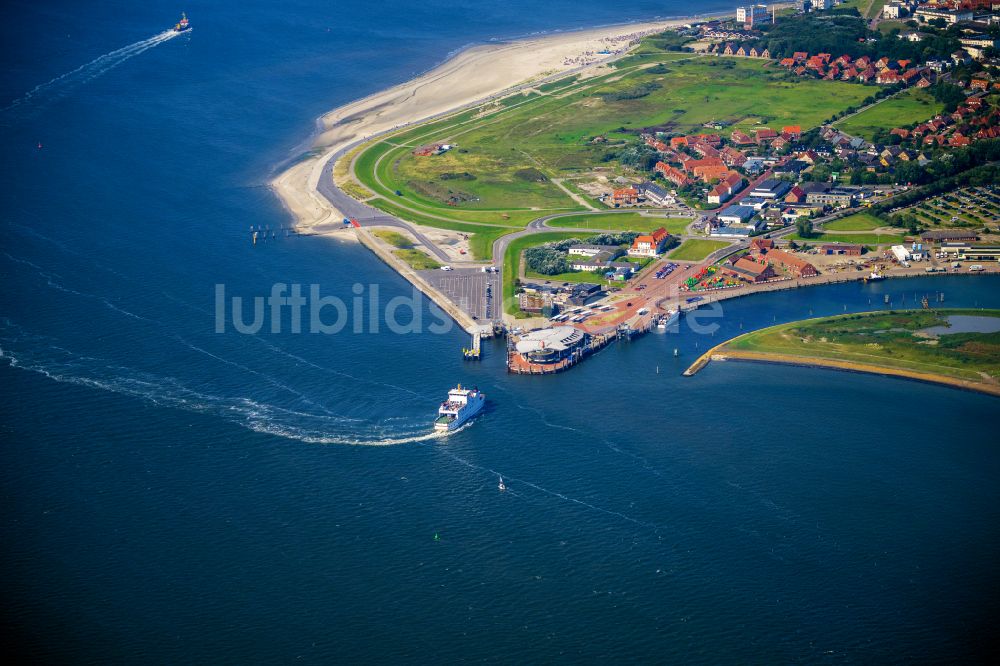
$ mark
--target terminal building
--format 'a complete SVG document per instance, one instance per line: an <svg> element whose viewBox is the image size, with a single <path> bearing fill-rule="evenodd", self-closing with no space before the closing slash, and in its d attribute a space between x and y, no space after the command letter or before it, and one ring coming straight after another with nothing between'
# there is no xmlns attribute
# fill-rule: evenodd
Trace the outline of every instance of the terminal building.
<svg viewBox="0 0 1000 666"><path fill-rule="evenodd" d="M570 326L558 326L552 328L538 329L521 336L514 346L514 350L523 358L530 363L551 364L582 354L588 335L580 329Z"/></svg>

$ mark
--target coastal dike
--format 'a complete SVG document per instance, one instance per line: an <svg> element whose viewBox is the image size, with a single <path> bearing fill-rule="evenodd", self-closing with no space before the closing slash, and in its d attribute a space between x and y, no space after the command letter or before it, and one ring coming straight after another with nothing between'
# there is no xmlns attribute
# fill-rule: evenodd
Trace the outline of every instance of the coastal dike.
<svg viewBox="0 0 1000 666"><path fill-rule="evenodd" d="M441 308L469 333L474 335L481 327L470 316L455 305L452 301L422 278L416 271L372 238L370 231L364 228L355 229L358 240L389 266L395 270Z"/></svg>
<svg viewBox="0 0 1000 666"><path fill-rule="evenodd" d="M862 363L776 353L735 350L728 348L729 344L765 329L745 333L715 346L700 356L681 374L686 377L693 376L703 369L712 361L727 361L731 360L768 363L839 370L907 379L989 394L1000 397L1000 385L994 385L910 370ZM826 317L801 320L805 322L827 318Z"/></svg>

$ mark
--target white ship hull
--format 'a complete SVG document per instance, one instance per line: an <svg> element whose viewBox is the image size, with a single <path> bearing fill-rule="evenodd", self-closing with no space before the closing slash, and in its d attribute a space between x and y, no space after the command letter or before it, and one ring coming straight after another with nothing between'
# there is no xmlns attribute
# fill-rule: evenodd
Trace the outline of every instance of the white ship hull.
<svg viewBox="0 0 1000 666"><path fill-rule="evenodd" d="M464 390L460 387L449 393L450 400L443 403L439 409L438 416L434 423L434 429L438 432L450 432L459 428L479 413L485 405L485 396L477 390Z"/></svg>
<svg viewBox="0 0 1000 666"><path fill-rule="evenodd" d="M680 312L676 310L670 312L660 319L657 324L657 328L661 330L666 330L676 324L679 320Z"/></svg>

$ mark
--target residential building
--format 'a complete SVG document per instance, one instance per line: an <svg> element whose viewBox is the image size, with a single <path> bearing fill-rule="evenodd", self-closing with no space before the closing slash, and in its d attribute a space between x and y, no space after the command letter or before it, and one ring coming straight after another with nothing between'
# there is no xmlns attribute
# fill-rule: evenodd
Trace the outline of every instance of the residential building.
<svg viewBox="0 0 1000 666"><path fill-rule="evenodd" d="M971 21L974 16L973 11L961 10L953 10L943 9L927 6L925 7L919 7L914 14L917 19L922 22L929 22L936 19L943 19L946 23L953 24L963 21Z"/></svg>
<svg viewBox="0 0 1000 666"><path fill-rule="evenodd" d="M637 236L628 251L629 256L648 257L656 257L662 252L670 237L666 230L662 226L651 233Z"/></svg>
<svg viewBox="0 0 1000 666"><path fill-rule="evenodd" d="M771 16L766 5L760 4L752 5L737 7L736 12L736 22L744 24L745 27L752 28L755 26L771 24Z"/></svg>
<svg viewBox="0 0 1000 666"><path fill-rule="evenodd" d="M840 188L832 188L823 192L809 192L806 199L807 203L811 203L841 207L848 207L854 204L856 196L856 191Z"/></svg>
<svg viewBox="0 0 1000 666"><path fill-rule="evenodd" d="M615 205L633 205L638 203L639 190L631 186L630 187L615 189L612 194L612 200Z"/></svg>
<svg viewBox="0 0 1000 666"><path fill-rule="evenodd" d="M637 186L643 199L649 204L656 206L663 206L675 203L674 199L667 190L660 186L650 182L645 182Z"/></svg>
<svg viewBox="0 0 1000 666"><path fill-rule="evenodd" d="M683 173L677 169L663 162L658 162L655 166L655 171L661 173L665 179L671 182L678 187L682 187L691 183L690 179Z"/></svg>

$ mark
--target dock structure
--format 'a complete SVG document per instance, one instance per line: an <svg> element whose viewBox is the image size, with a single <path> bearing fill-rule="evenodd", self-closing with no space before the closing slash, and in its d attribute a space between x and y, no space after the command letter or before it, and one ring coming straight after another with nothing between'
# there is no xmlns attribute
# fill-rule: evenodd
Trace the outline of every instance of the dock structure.
<svg viewBox="0 0 1000 666"><path fill-rule="evenodd" d="M613 329L599 333L587 334L582 331L583 340L557 360L540 362L532 360L529 354L519 352L517 348L517 340L509 337L507 347L507 371L514 374L545 375L558 373L569 369L588 356L595 353L614 341L628 341L649 331L652 326L652 318L642 317L633 324L623 323Z"/></svg>
<svg viewBox="0 0 1000 666"><path fill-rule="evenodd" d="M482 332L477 330L472 335L472 343L471 348L463 348L463 356L465 360L480 360L481 356L481 348Z"/></svg>

